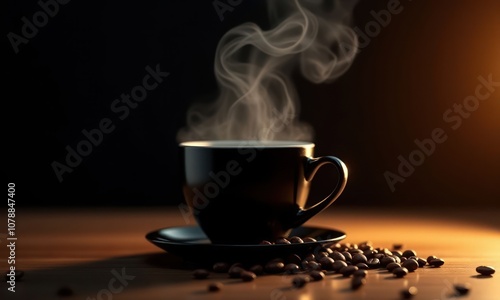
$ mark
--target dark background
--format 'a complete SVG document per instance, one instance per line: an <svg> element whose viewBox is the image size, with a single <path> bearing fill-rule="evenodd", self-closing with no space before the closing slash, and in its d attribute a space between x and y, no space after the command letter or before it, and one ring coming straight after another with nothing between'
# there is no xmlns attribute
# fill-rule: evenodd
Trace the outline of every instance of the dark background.
<svg viewBox="0 0 500 300"><path fill-rule="evenodd" d="M2 8L3 36L2 74L6 138L3 143L6 179L16 183L17 205L33 206L138 205L179 204L182 200L179 178L176 132L185 125L186 110L192 102L213 97L217 92L213 72L213 60L218 39L231 28L248 20L267 27L264 1L244 0L220 20L210 1L72 1L59 7L59 12L26 44L19 45L19 53L15 54L6 35L11 31L20 35L23 15L29 19L41 8L36 1L9 1ZM352 68L335 83L315 86L298 76L294 77L302 103L301 119L313 125L315 132L316 155L334 154L346 162L351 172L347 188L335 205L369 205L373 206L418 205L433 208L440 205L457 206L465 205L500 206L500 87L454 131L443 119L443 113L474 92L480 75L500 81L500 2L496 0L472 1L420 1L401 0L402 12L391 16L390 23L373 36L360 51ZM74 148L84 137L81 131L97 128L102 118L111 118L116 128L76 167L59 182L51 166L54 161L64 163L68 145ZM392 193L383 177L386 171L397 173L399 155L406 157L417 148L413 140L430 138L434 128L443 128L448 137L403 183L397 183ZM170 75L121 122L110 108L112 102L142 82L148 65L154 68L157 64ZM375 20L371 13L386 9L388 1L362 0L354 11L353 25L365 33L366 25ZM313 198L328 192L328 169L318 173Z"/></svg>

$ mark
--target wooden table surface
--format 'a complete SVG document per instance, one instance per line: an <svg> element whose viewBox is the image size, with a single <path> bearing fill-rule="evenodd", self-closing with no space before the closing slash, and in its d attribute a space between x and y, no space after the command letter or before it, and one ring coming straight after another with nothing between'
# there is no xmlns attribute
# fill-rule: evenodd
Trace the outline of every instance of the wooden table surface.
<svg viewBox="0 0 500 300"><path fill-rule="evenodd" d="M500 270L490 278L476 277L475 267L479 265L490 265L500 269L500 213L496 210L468 210L454 211L450 208L406 208L399 210L333 207L317 216L307 224L335 228L345 231L348 236L346 241L355 243L369 240L376 246L389 248L395 243L403 243L405 247L416 250L420 256L437 255L447 262L440 268L421 268L402 279L394 279L390 274L376 270L369 270L366 285L355 291L349 289L350 280L336 275L329 275L325 280L310 283L301 289L291 288L291 275L270 275L258 277L254 282L244 283L237 279L230 279L224 274L212 274L209 280L193 280L191 271L181 259L165 252L146 241L144 237L147 232L163 227L187 225L177 208L162 207L158 208L145 208L39 209L17 209L16 220L16 267L25 271L25 276L16 285L15 293L9 292L7 283L2 283L0 299L60 299L56 292L63 286L71 287L75 294L67 299L267 299L274 300L297 299L401 299L400 290L408 286L416 286L420 293L413 299L455 299L452 293L453 283L467 283L472 286L469 295L458 299L500 299ZM9 253L4 233L1 238L0 265L6 271ZM215 293L206 292L206 286L213 281L224 282L223 290ZM6 226L0 229L0 233L6 232Z"/></svg>

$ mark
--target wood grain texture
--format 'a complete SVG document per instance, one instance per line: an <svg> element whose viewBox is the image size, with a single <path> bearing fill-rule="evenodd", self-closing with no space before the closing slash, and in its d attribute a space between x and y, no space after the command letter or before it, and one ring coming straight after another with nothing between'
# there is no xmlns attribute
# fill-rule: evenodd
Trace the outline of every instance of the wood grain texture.
<svg viewBox="0 0 500 300"><path fill-rule="evenodd" d="M402 210L348 209L344 208L327 210L311 220L308 224L331 227L345 231L349 237L345 241L356 243L369 240L376 246L390 247L395 243L403 243L405 247L416 250L419 256L437 255L447 261L442 268L422 268L402 279L395 279L388 273L377 270L370 270L367 279L367 284L357 291L351 291L349 287L350 280L331 274L324 281L310 283L300 290L291 288L292 276L284 275L262 276L249 283L227 278L225 274L212 274L207 280L193 280L191 267L181 259L164 252L145 240L144 236L147 232L164 227L186 225L181 213L175 208L139 208L128 209L96 208L89 209L18 210L17 223L16 267L26 272L24 278L16 284L16 293L7 292L7 283L1 283L0 299L58 299L57 290L63 286L69 286L75 293L70 299L265 299L275 300L296 299L400 299L400 289L409 286L416 286L420 291L414 299L454 299L451 286L455 283L469 283L471 287L470 295L458 299L490 300L499 299L500 291L500 272L489 278L476 277L475 267L479 265L491 265L500 268L500 214L495 211L482 210L455 211L437 208L431 212L421 208L406 208ZM206 288L211 281L220 281L224 283L223 291L208 294ZM3 238L0 253L0 267L6 271L8 252Z"/></svg>

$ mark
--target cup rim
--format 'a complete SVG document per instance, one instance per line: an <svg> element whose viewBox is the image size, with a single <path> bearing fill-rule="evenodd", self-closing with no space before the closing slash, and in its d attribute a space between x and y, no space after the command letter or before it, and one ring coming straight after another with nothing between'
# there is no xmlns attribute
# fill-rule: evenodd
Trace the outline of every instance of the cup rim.
<svg viewBox="0 0 500 300"><path fill-rule="evenodd" d="M196 141L190 141L182 142L178 145L181 147L187 147L210 148L238 148L255 147L278 148L311 148L315 146L313 142L299 141L277 140L275 141L271 140L267 141L251 140L198 140Z"/></svg>

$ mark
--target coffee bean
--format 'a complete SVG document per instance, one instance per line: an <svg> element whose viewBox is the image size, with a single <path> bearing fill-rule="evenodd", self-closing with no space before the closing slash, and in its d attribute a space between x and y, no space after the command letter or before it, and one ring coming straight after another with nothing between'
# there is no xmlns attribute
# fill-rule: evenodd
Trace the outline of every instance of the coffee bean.
<svg viewBox="0 0 500 300"><path fill-rule="evenodd" d="M223 285L221 282L213 282L208 285L207 289L209 292L213 292L220 291L222 289Z"/></svg>
<svg viewBox="0 0 500 300"><path fill-rule="evenodd" d="M419 265L417 261L413 259L408 259L402 263L401 266L407 269L408 269L409 272L412 272L418 269L419 267Z"/></svg>
<svg viewBox="0 0 500 300"><path fill-rule="evenodd" d="M240 278L242 272L245 271L242 267L236 266L232 267L231 267L228 272L230 278Z"/></svg>
<svg viewBox="0 0 500 300"><path fill-rule="evenodd" d="M333 265L334 261L333 259L327 256L319 259L319 262L321 266L324 270L331 270L333 269Z"/></svg>
<svg viewBox="0 0 500 300"><path fill-rule="evenodd" d="M424 259L419 257L417 259L418 264L420 268L424 267L427 263L428 262Z"/></svg>
<svg viewBox="0 0 500 300"><path fill-rule="evenodd" d="M276 240L275 244L279 245L284 244L291 244L289 240L285 238L280 238Z"/></svg>
<svg viewBox="0 0 500 300"><path fill-rule="evenodd" d="M371 242L367 241L363 242L358 245L358 248L364 251L371 250L373 250L373 247Z"/></svg>
<svg viewBox="0 0 500 300"><path fill-rule="evenodd" d="M352 275L354 272L358 270L358 267L354 266L347 266L340 269L339 273L341 273L344 277L348 277Z"/></svg>
<svg viewBox="0 0 500 300"><path fill-rule="evenodd" d="M257 277L255 273L248 271L242 271L240 275L241 279L246 282L251 281L252 281Z"/></svg>
<svg viewBox="0 0 500 300"><path fill-rule="evenodd" d="M391 251L392 255L399 257L402 257L402 252L397 250L393 250L395 251Z"/></svg>
<svg viewBox="0 0 500 300"><path fill-rule="evenodd" d="M352 256L354 257L355 254L363 254L363 251L359 249L349 249L348 252L351 253Z"/></svg>
<svg viewBox="0 0 500 300"><path fill-rule="evenodd" d="M369 268L369 266L367 264L363 263L359 263L355 265L360 269L364 270L368 270Z"/></svg>
<svg viewBox="0 0 500 300"><path fill-rule="evenodd" d="M494 267L490 266L478 266L476 269L476 271L482 275L486 276L490 276L494 274L495 272L495 271Z"/></svg>
<svg viewBox="0 0 500 300"><path fill-rule="evenodd" d="M341 253L337 251L333 251L333 252L329 254L329 257L333 259L335 261L340 260L344 261L346 260L344 255Z"/></svg>
<svg viewBox="0 0 500 300"><path fill-rule="evenodd" d="M346 263L348 261L352 261L352 256L349 252L345 251L343 252L342 253L342 254L345 258Z"/></svg>
<svg viewBox="0 0 500 300"><path fill-rule="evenodd" d="M461 296L464 295L468 294L470 290L470 284L456 284L455 283L454 288L457 294Z"/></svg>
<svg viewBox="0 0 500 300"><path fill-rule="evenodd" d="M294 236L289 239L289 240L292 244L303 243L305 242L301 239L301 238L297 236Z"/></svg>
<svg viewBox="0 0 500 300"><path fill-rule="evenodd" d="M290 254L285 260L286 263L293 263L299 265L301 264L301 258L296 254Z"/></svg>
<svg viewBox="0 0 500 300"><path fill-rule="evenodd" d="M393 255L392 258L394 258L396 263L401 263L402 262L401 257L399 257L395 255Z"/></svg>
<svg viewBox="0 0 500 300"><path fill-rule="evenodd" d="M304 260L309 261L316 261L316 258L314 254L310 253L305 256Z"/></svg>
<svg viewBox="0 0 500 300"><path fill-rule="evenodd" d="M293 286L297 288L301 288L306 285L309 280L305 277L299 276L301 277L297 277L293 278L292 283Z"/></svg>
<svg viewBox="0 0 500 300"><path fill-rule="evenodd" d="M374 249L372 250L365 250L363 253L367 259L375 258L373 257L375 256L373 255L378 254L378 251Z"/></svg>
<svg viewBox="0 0 500 300"><path fill-rule="evenodd" d="M380 259L380 263L381 267L386 267L388 264L396 261L395 258L388 256L386 256Z"/></svg>
<svg viewBox="0 0 500 300"><path fill-rule="evenodd" d="M229 268L230 267L228 263L222 262L218 262L213 265L212 270L217 273L224 273L228 272Z"/></svg>
<svg viewBox="0 0 500 300"><path fill-rule="evenodd" d="M206 279L209 275L210 274L208 270L204 269L197 269L193 271L193 277L196 279Z"/></svg>
<svg viewBox="0 0 500 300"><path fill-rule="evenodd" d="M417 256L417 253L413 250L405 250L402 255L404 257L408 258L412 256Z"/></svg>
<svg viewBox="0 0 500 300"><path fill-rule="evenodd" d="M272 245L272 243L266 240L264 240L260 242L259 245Z"/></svg>
<svg viewBox="0 0 500 300"><path fill-rule="evenodd" d="M386 269L390 272L391 272L395 269L400 267L402 266L398 263L394 262L393 263L389 263L386 267Z"/></svg>
<svg viewBox="0 0 500 300"><path fill-rule="evenodd" d="M351 287L353 290L357 290L358 289L366 283L366 279L364 277L356 276L351 280Z"/></svg>
<svg viewBox="0 0 500 300"><path fill-rule="evenodd" d="M303 240L304 243L315 242L317 242L317 240L311 237L304 237Z"/></svg>
<svg viewBox="0 0 500 300"><path fill-rule="evenodd" d="M57 295L61 297L67 297L75 295L73 289L67 286L63 286L59 288L57 292Z"/></svg>
<svg viewBox="0 0 500 300"><path fill-rule="evenodd" d="M442 259L438 258L436 259L434 259L430 261L429 265L433 266L431 267L436 267L436 268L441 266L446 262Z"/></svg>
<svg viewBox="0 0 500 300"><path fill-rule="evenodd" d="M14 273L13 278L14 276L15 281L20 281L24 275L24 271L19 270L15 270ZM6 272L5 281L10 281L11 279L9 273L12 271L8 271Z"/></svg>
<svg viewBox="0 0 500 300"><path fill-rule="evenodd" d="M408 288L403 290L402 291L401 293L403 298L406 299L410 299L415 296L418 292L418 289L416 287L412 286Z"/></svg>
<svg viewBox="0 0 500 300"><path fill-rule="evenodd" d="M332 266L332 269L337 272L338 272L343 268L348 266L346 262L339 260L336 261L335 260Z"/></svg>
<svg viewBox="0 0 500 300"><path fill-rule="evenodd" d="M325 275L325 273L321 271L316 270L309 272L310 277L315 281L319 281L324 279Z"/></svg>
<svg viewBox="0 0 500 300"><path fill-rule="evenodd" d="M283 272L285 267L285 266L283 262L279 262L271 261L265 265L264 269L266 273L274 274Z"/></svg>
<svg viewBox="0 0 500 300"><path fill-rule="evenodd" d="M396 276L396 277L401 278L407 275L408 273L408 269L407 269L403 267L400 267L393 269L392 273Z"/></svg>
<svg viewBox="0 0 500 300"><path fill-rule="evenodd" d="M362 263L367 263L367 259L366 256L360 253L359 253L352 255L352 260L351 260L353 264Z"/></svg>
<svg viewBox="0 0 500 300"><path fill-rule="evenodd" d="M431 261L435 259L438 259L438 257L434 256L428 256L427 260L426 260L429 265Z"/></svg>
<svg viewBox="0 0 500 300"><path fill-rule="evenodd" d="M254 265L248 269L250 270L248 271L255 273L253 274L259 275L263 274L264 270L263 266L259 264L255 265Z"/></svg>
<svg viewBox="0 0 500 300"><path fill-rule="evenodd" d="M329 253L324 251L319 251L321 252L318 252L316 256L318 261L322 258L324 257L328 257Z"/></svg>
<svg viewBox="0 0 500 300"><path fill-rule="evenodd" d="M368 265L370 269L375 269L380 267L380 260L376 258L373 258L368 260L367 265Z"/></svg>
<svg viewBox="0 0 500 300"><path fill-rule="evenodd" d="M363 269L358 269L360 270L355 271L352 275L356 277L356 276L363 277L363 278L366 277L368 272L367 271Z"/></svg>
<svg viewBox="0 0 500 300"><path fill-rule="evenodd" d="M291 263L290 263L286 265L285 266L284 270L286 274L295 274L299 272L300 271L300 267L298 265Z"/></svg>
<svg viewBox="0 0 500 300"><path fill-rule="evenodd" d="M399 243L395 244L393 244L393 249L396 250L401 250L403 248L403 244Z"/></svg>
<svg viewBox="0 0 500 300"><path fill-rule="evenodd" d="M314 270L321 270L322 268L321 264L315 261L309 261L308 264L309 269Z"/></svg>
<svg viewBox="0 0 500 300"><path fill-rule="evenodd" d="M329 248L335 251L341 252L340 250L342 247L340 243L335 243L331 245L330 246Z"/></svg>

